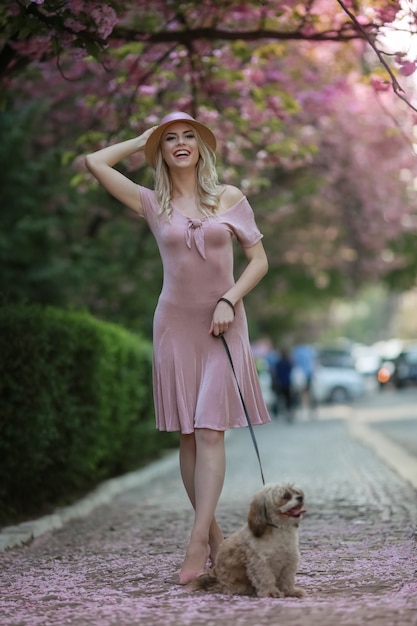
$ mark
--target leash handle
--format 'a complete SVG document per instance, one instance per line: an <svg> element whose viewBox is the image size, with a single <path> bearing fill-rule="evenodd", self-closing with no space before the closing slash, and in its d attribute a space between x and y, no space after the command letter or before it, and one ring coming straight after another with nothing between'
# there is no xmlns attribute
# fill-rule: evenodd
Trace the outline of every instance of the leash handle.
<svg viewBox="0 0 417 626"><path fill-rule="evenodd" d="M221 339L226 351L234 376L242 404L248 425L258 461L262 480L263 485L265 485L265 480L261 460L259 451L253 428L252 424L249 417L248 413L241 390L239 384L236 374L233 362L228 345L223 335L220 335L220 339Z"/></svg>

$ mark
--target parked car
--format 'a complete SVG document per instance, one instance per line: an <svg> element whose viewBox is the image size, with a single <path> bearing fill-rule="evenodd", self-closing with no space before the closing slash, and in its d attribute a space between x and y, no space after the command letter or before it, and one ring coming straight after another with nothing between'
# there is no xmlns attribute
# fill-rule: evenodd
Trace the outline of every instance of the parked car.
<svg viewBox="0 0 417 626"><path fill-rule="evenodd" d="M336 350L327 349L318 351L318 362L312 383L312 393L317 403L348 403L364 395L366 391L365 379L356 369L354 365L354 359L348 350Z"/></svg>
<svg viewBox="0 0 417 626"><path fill-rule="evenodd" d="M402 388L409 384L417 384L417 345L413 345L403 349L395 360L395 367L392 378L394 384L397 389Z"/></svg>
<svg viewBox="0 0 417 626"><path fill-rule="evenodd" d="M350 350L342 348L332 348L327 347L318 349L317 354L317 359L319 364L325 367L348 368L355 368L355 361L353 356Z"/></svg>

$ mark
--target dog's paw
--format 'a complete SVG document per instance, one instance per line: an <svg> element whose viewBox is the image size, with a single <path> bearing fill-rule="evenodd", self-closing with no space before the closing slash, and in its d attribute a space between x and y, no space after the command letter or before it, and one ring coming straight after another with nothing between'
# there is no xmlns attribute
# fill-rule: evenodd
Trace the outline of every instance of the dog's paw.
<svg viewBox="0 0 417 626"><path fill-rule="evenodd" d="M279 589L275 587L276 588L264 589L260 590L257 595L259 596L257 597L265 597L280 598L284 597L284 595Z"/></svg>
<svg viewBox="0 0 417 626"><path fill-rule="evenodd" d="M302 598L306 596L307 595L305 590L299 587L294 587L291 591L285 594L287 597L291 597Z"/></svg>

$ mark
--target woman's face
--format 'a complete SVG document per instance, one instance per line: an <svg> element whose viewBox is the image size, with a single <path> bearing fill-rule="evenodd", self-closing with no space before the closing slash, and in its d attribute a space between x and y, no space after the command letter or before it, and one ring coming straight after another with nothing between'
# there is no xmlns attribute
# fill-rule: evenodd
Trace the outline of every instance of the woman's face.
<svg viewBox="0 0 417 626"><path fill-rule="evenodd" d="M195 167L199 158L199 151L195 132L192 126L184 122L177 122L170 125L163 134L161 141L161 148L162 156L169 168L184 168L192 166Z"/></svg>

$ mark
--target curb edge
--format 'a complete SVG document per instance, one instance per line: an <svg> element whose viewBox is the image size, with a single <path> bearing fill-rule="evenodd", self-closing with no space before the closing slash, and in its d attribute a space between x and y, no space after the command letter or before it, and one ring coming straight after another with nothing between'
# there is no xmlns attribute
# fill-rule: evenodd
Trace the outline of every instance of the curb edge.
<svg viewBox="0 0 417 626"><path fill-rule="evenodd" d="M106 480L79 500L68 506L56 509L53 513L37 519L26 521L14 526L8 526L0 529L0 552L27 544L44 533L58 529L71 520L78 519L86 516L99 506L109 503L117 495L139 486L146 484L161 474L173 471L173 468L178 466L178 450L168 454L165 458L151 463L143 468L126 474L119 477Z"/></svg>

